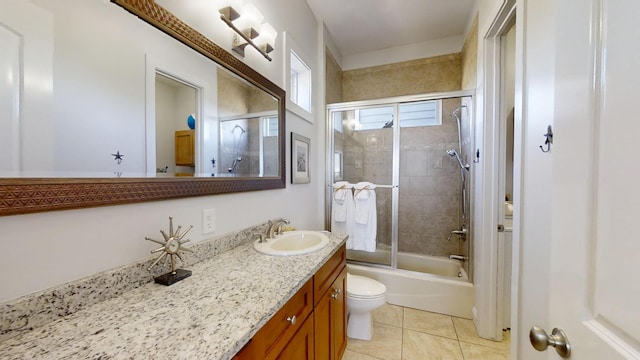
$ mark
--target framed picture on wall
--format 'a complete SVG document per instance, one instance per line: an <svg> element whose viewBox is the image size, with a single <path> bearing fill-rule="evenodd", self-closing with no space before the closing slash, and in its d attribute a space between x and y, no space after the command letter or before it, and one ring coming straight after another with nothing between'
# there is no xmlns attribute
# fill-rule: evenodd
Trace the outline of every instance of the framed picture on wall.
<svg viewBox="0 0 640 360"><path fill-rule="evenodd" d="M292 132L291 135L291 181L293 184L310 183L310 139Z"/></svg>

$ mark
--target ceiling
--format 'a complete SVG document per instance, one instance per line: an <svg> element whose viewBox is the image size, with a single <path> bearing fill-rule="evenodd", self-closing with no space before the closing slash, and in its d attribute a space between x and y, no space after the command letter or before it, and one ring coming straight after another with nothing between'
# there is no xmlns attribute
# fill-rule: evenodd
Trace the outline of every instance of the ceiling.
<svg viewBox="0 0 640 360"><path fill-rule="evenodd" d="M306 0L316 16L323 20L341 55L345 56L450 37L464 35L470 13L473 7L474 0Z"/></svg>

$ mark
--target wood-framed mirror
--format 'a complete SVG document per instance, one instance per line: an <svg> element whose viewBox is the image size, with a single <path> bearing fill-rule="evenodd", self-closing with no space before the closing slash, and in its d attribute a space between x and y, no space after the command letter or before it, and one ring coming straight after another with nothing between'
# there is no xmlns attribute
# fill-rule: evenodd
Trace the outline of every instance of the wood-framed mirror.
<svg viewBox="0 0 640 360"><path fill-rule="evenodd" d="M206 152L206 145L199 145L196 169L190 176L164 176L162 170L166 168L159 158L147 154L141 171L125 171L124 175L109 168L109 176L68 176L64 177L30 176L25 172L17 176L3 176L0 168L0 216L89 207L123 204L185 197L282 188L286 187L285 130L285 92L278 86L151 0L110 0L202 56L220 66L218 79L234 75L239 81L250 85L274 99L272 108L245 109L244 117L229 111L215 115L217 125L207 124L216 129L209 135L219 140L213 157ZM260 121L272 130L271 148L261 150L273 156L268 160L253 159L248 155L241 155L238 147L243 135L252 127L255 134L265 134ZM136 146L148 149L154 147L148 144L159 140L147 138L136 142ZM133 158L136 152L124 152L124 163ZM147 68L149 63L163 63L156 58L146 56ZM141 113L151 113L142 100L136 107L143 106ZM225 139L230 139L232 145L223 145L224 131L228 132ZM198 119L196 126L207 126L204 119ZM207 165L215 166L216 160L218 172L214 174ZM64 26L64 19L56 19L56 26ZM112 145L110 153L121 152L117 146ZM144 26L148 26L130 14L124 13ZM109 107L109 97L104 98L104 106ZM99 18L88 17L85 21L99 21ZM84 151L75 150L68 159ZM98 6L113 6L121 11L116 5L106 3ZM155 128L147 126L147 130L140 130L149 133ZM109 164L115 164L115 158L111 156ZM118 54L113 54L112 61L117 61ZM224 148L229 148L229 154L224 155ZM268 141L259 141L262 147ZM95 140L84 140L96 143L95 147L99 146ZM128 94L115 94L124 98ZM53 129L47 129L52 132L61 133ZM91 131L100 133L99 128ZM109 24L113 28L119 24ZM82 71L76 67L73 71ZM101 157L106 150L101 150Z"/></svg>

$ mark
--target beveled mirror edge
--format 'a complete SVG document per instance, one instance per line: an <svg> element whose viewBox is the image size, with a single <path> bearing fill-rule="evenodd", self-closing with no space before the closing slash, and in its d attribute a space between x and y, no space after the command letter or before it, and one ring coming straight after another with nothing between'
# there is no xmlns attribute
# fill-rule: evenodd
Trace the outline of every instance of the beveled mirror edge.
<svg viewBox="0 0 640 360"><path fill-rule="evenodd" d="M188 197L285 188L286 184L285 91L275 84L193 29L152 0L110 0L113 2L198 52L277 98L279 117L279 150L280 176L273 178L218 178L214 181L210 178L133 178L121 179L99 178L86 179L76 178L0 178L0 216L114 205Z"/></svg>

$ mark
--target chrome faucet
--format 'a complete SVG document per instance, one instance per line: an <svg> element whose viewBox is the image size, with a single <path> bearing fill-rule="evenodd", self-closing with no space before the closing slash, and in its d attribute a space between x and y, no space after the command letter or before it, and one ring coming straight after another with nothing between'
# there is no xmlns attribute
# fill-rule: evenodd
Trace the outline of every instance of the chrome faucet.
<svg viewBox="0 0 640 360"><path fill-rule="evenodd" d="M452 235L454 235L454 234L460 237L467 237L468 231L464 225L463 223L460 230L455 230L451 231L447 239L449 242L451 239ZM462 239L465 240L464 238Z"/></svg>
<svg viewBox="0 0 640 360"><path fill-rule="evenodd" d="M468 260L469 258L466 256L460 255L456 255L452 254L447 258L454 260L458 260L464 262Z"/></svg>
<svg viewBox="0 0 640 360"><path fill-rule="evenodd" d="M282 229L283 225L288 224L290 224L290 220L281 218L274 221L269 220L266 234L266 238L269 239L273 239L275 235L279 235L282 234Z"/></svg>
<svg viewBox="0 0 640 360"><path fill-rule="evenodd" d="M255 233L254 236L257 236L259 240L258 241L259 243L263 243L266 242L265 238L265 234L261 233Z"/></svg>

